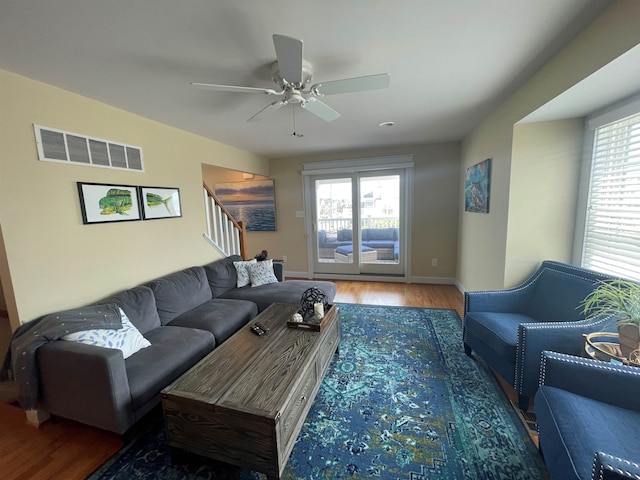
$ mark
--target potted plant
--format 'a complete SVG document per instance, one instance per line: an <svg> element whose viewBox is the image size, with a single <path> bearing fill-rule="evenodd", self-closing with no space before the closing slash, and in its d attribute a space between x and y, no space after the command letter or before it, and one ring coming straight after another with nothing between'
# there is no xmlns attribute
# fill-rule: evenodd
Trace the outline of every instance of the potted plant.
<svg viewBox="0 0 640 480"><path fill-rule="evenodd" d="M617 322L620 346L622 355L629 360L631 352L640 349L640 283L626 280L616 279L601 282L600 286L589 294L584 300L581 305L588 319L603 316L613 316Z"/></svg>

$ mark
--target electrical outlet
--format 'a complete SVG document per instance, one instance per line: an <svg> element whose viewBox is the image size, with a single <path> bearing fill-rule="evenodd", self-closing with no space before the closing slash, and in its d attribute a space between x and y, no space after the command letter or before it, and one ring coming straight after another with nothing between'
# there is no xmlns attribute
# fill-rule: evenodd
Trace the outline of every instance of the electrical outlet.
<svg viewBox="0 0 640 480"><path fill-rule="evenodd" d="M282 256L282 261L285 262L287 262L287 256L285 255Z"/></svg>
<svg viewBox="0 0 640 480"><path fill-rule="evenodd" d="M431 263L433 267L437 267L438 265L438 258L432 258Z"/></svg>

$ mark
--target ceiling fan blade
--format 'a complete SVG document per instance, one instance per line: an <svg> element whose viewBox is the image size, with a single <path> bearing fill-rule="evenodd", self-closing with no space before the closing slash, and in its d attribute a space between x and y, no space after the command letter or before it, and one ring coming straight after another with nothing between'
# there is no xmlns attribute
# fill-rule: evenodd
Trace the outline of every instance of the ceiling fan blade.
<svg viewBox="0 0 640 480"><path fill-rule="evenodd" d="M273 40L277 58L279 73L280 77L291 84L301 84L303 80L303 74L302 70L303 64L303 44L302 40L296 39L285 35L273 34Z"/></svg>
<svg viewBox="0 0 640 480"><path fill-rule="evenodd" d="M269 104L250 117L247 121L248 122L253 120L264 112L268 110L272 111L278 109L287 104L287 100L279 100Z"/></svg>
<svg viewBox="0 0 640 480"><path fill-rule="evenodd" d="M342 115L324 103L319 100L315 98L309 98L305 103L301 104L302 108L310 112L324 120L328 122L335 120Z"/></svg>
<svg viewBox="0 0 640 480"><path fill-rule="evenodd" d="M353 92L370 90L388 88L390 83L390 77L388 73L378 74L351 78L324 82L315 84L309 90L320 95L330 95Z"/></svg>
<svg viewBox="0 0 640 480"><path fill-rule="evenodd" d="M201 88L214 90L219 91L227 92L246 93L261 93L270 95L282 93L283 92L278 92L272 89L259 88L253 87L236 86L228 85L223 85L200 83L192 82L191 85Z"/></svg>

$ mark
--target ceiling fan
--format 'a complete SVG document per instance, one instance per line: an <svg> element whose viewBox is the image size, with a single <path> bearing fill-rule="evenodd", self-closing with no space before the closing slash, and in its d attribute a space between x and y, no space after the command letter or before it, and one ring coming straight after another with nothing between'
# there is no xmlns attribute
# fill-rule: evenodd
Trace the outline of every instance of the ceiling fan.
<svg viewBox="0 0 640 480"><path fill-rule="evenodd" d="M269 104L250 117L247 121L251 121L264 112L277 109L285 105L298 105L309 112L328 122L335 120L342 115L317 98L329 95L386 88L390 85L390 78L388 73L377 74L311 84L313 71L311 64L303 59L303 41L289 36L274 34L273 39L277 60L271 66L272 80L278 85L278 89L199 83L193 82L192 85L217 91L243 93L259 93L282 97Z"/></svg>

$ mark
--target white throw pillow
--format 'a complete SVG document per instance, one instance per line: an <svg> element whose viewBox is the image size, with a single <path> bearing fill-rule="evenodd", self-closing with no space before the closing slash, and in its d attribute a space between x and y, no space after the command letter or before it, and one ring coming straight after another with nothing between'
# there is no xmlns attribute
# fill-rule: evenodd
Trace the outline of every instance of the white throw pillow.
<svg viewBox="0 0 640 480"><path fill-rule="evenodd" d="M122 329L97 329L80 331L63 336L62 339L100 347L112 348L121 350L125 359L132 355L138 351L151 345L151 344L137 329L130 321L122 309L120 310L122 325Z"/></svg>
<svg viewBox="0 0 640 480"><path fill-rule="evenodd" d="M233 262L235 268L237 273L237 289L251 284L249 275L248 266L257 262L256 258L249 261L243 261Z"/></svg>
<svg viewBox="0 0 640 480"><path fill-rule="evenodd" d="M253 287L279 282L274 273L272 259L268 259L248 266L251 285Z"/></svg>

